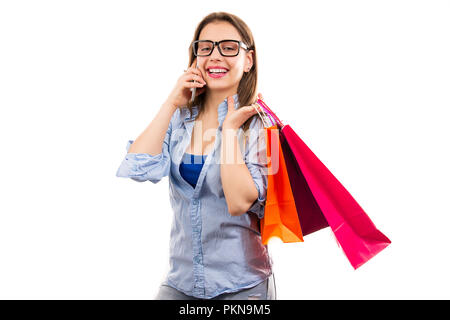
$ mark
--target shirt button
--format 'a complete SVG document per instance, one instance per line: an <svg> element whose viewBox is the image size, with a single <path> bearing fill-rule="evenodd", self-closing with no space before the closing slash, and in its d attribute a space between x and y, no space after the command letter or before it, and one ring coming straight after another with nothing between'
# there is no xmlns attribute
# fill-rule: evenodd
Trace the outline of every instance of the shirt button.
<svg viewBox="0 0 450 320"><path fill-rule="evenodd" d="M195 205L199 204L198 203L198 200L194 200L193 203Z"/></svg>

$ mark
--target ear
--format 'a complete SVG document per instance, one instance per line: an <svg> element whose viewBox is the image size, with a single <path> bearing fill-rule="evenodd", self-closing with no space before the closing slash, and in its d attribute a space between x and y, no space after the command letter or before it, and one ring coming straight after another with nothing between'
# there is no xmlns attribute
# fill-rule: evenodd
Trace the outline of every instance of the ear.
<svg viewBox="0 0 450 320"><path fill-rule="evenodd" d="M250 70L253 65L253 58L254 50L251 50L247 52L246 56L246 60L245 65L246 65L245 70Z"/></svg>

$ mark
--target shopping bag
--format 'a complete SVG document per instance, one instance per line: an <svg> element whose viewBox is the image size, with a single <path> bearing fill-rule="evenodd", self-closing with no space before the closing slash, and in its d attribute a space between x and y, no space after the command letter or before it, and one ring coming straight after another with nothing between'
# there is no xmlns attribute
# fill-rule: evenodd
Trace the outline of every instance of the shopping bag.
<svg viewBox="0 0 450 320"><path fill-rule="evenodd" d="M313 197L304 196L301 201L296 201L300 223L302 219L302 213L307 212L317 205L334 234L338 242L352 266L356 269L362 265L388 246L391 242L385 235L378 230L365 212L351 195L328 169L307 146L289 125L284 125L273 112L262 100L256 101L270 117L275 120L280 128L280 140L285 142L285 158L292 158L286 150L290 150L307 185ZM300 183L292 183L295 189ZM318 215L318 209L312 210ZM296 176L289 176L290 181ZM310 202L305 206L304 201Z"/></svg>
<svg viewBox="0 0 450 320"><path fill-rule="evenodd" d="M266 153L268 161L268 176L268 180L265 210L264 216L260 221L261 239L263 244L266 245L271 237L279 237L284 243L295 242L303 242L303 238L301 229L287 171L279 139L279 134L277 126L273 126L265 128L266 148Z"/></svg>
<svg viewBox="0 0 450 320"><path fill-rule="evenodd" d="M298 216L303 235L306 236L329 226L329 225L314 197L302 172L300 168L297 160L288 143L284 134L280 134L280 140L290 181L293 194L297 209Z"/></svg>
<svg viewBox="0 0 450 320"><path fill-rule="evenodd" d="M307 235L329 226L308 185L300 169L295 156L289 146L284 134L280 135L280 141L292 191L303 236ZM271 122L272 126L276 126L281 131L282 124L278 117L268 109L267 105L261 101L259 104L266 115L266 119Z"/></svg>

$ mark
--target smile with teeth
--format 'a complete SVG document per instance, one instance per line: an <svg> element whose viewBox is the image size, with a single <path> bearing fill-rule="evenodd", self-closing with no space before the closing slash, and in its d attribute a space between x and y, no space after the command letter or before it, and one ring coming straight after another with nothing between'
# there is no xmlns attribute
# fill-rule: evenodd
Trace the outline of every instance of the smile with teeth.
<svg viewBox="0 0 450 320"><path fill-rule="evenodd" d="M225 69L208 69L210 73L214 73L227 72L227 70Z"/></svg>
<svg viewBox="0 0 450 320"><path fill-rule="evenodd" d="M208 75L214 78L219 78L224 76L228 71L229 70L217 68L210 68L212 69L207 69L207 71Z"/></svg>

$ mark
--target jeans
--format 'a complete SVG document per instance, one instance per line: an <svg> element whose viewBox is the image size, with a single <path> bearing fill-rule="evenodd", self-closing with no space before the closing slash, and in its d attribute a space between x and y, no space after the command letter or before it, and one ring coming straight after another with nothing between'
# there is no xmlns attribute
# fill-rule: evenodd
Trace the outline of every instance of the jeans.
<svg viewBox="0 0 450 320"><path fill-rule="evenodd" d="M254 287L241 290L241 291L230 293L224 293L211 299L212 300L276 300L276 288L274 274L273 274L267 279ZM172 287L165 285L161 285L158 293L155 298L155 300L206 300L186 295Z"/></svg>

